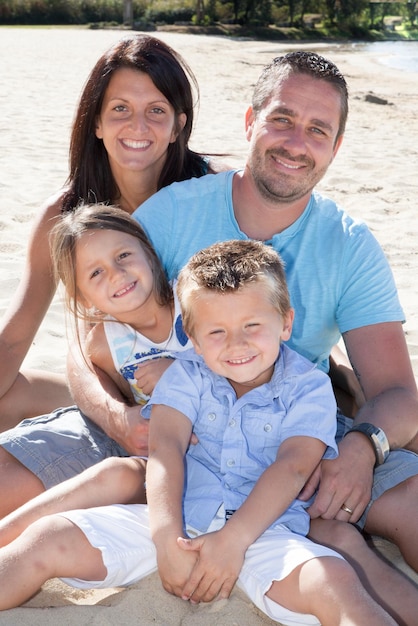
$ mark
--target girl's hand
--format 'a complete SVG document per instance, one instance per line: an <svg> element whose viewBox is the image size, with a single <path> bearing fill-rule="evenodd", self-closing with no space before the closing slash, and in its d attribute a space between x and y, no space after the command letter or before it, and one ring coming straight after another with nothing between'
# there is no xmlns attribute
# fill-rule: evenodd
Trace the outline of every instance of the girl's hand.
<svg viewBox="0 0 418 626"><path fill-rule="evenodd" d="M146 394L150 396L152 393L157 383L163 374L173 362L173 359L164 357L164 358L151 359L138 364L137 368L134 374L136 380L139 388Z"/></svg>
<svg viewBox="0 0 418 626"><path fill-rule="evenodd" d="M157 548L157 556L158 570L164 589L168 592L178 597L182 598L183 594L183 589L192 572L196 562L199 557L199 553L191 551L187 552L181 549L175 541L172 545L170 541L170 545ZM180 537L177 541L181 540Z"/></svg>

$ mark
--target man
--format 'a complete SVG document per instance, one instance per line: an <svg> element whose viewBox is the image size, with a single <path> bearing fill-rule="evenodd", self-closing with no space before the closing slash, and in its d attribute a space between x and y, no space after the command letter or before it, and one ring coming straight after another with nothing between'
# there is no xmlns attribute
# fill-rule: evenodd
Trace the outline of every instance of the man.
<svg viewBox="0 0 418 626"><path fill-rule="evenodd" d="M342 334L351 363L367 400L355 417L353 430L350 420L339 419L339 459L323 461L301 496L306 498L312 494L320 478L318 495L310 509L311 517L335 518L356 523L370 533L386 537L397 543L408 563L418 570L418 530L415 522L416 499L406 495L418 489L418 457L411 452L395 450L407 446L416 437L418 408L417 391L402 327L403 316L390 270L380 247L365 225L354 221L330 200L323 198L313 190L335 157L342 142L348 110L346 81L333 64L312 53L296 52L274 60L263 72L255 88L253 102L246 115L246 132L250 147L245 169L173 185L160 191L133 214L143 225L161 257L170 278L176 275L191 254L217 240L250 237L271 244L284 259L295 318L293 337L288 344L326 370L330 351ZM374 492L369 499L374 478Z"/></svg>

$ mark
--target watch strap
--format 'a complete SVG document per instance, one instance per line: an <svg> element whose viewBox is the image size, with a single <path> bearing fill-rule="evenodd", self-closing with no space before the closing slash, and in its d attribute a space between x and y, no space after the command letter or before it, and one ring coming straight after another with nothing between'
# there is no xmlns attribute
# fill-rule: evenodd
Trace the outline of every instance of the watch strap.
<svg viewBox="0 0 418 626"><path fill-rule="evenodd" d="M367 436L374 450L376 461L375 465L380 465L384 463L390 451L390 447L389 442L383 430L369 423L361 423L353 426L346 434L353 432L359 432Z"/></svg>

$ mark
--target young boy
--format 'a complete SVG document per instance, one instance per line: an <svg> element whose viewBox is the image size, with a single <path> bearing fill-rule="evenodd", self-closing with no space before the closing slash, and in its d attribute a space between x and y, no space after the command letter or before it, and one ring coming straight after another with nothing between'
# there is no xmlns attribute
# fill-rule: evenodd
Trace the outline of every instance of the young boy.
<svg viewBox="0 0 418 626"><path fill-rule="evenodd" d="M30 526L17 540L0 550L0 609L11 608L31 595L44 581L53 576L65 576L68 584L83 588L129 585L158 568L165 589L184 599L196 602L228 597L236 581L263 612L284 624L299 624L393 626L397 623L366 592L350 565L333 551L305 538L310 526L306 505L296 497L321 459L335 457L335 404L329 379L311 363L280 343L290 337L293 318L282 265L276 251L259 242L247 240L218 243L194 256L180 274L178 288L184 327L197 351L182 352L156 385L151 402L142 410L151 417L147 488L149 515L147 505L119 505L72 511L43 518ZM119 463L133 464L134 459L119 459ZM197 438L190 443L192 431Z"/></svg>
<svg viewBox="0 0 418 626"><path fill-rule="evenodd" d="M288 624L374 624L393 623L387 614L367 595L350 566L335 553L305 538L310 526L306 505L296 497L321 459L335 457L335 404L329 379L304 358L280 343L290 338L293 318L282 265L275 250L259 242L246 240L218 243L196 254L179 274L178 291L185 332L190 336L197 354L185 352L160 381L145 412L151 414L147 488L151 533L156 546L159 572L166 590L194 603L228 597L236 581L262 611L273 619ZM199 443L188 446L193 431Z"/></svg>

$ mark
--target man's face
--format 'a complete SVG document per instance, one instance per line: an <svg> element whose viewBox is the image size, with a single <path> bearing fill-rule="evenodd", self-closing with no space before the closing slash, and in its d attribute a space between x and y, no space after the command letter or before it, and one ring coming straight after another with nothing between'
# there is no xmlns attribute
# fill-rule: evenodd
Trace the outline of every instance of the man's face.
<svg viewBox="0 0 418 626"><path fill-rule="evenodd" d="M325 81L312 78L302 73L283 78L256 117L251 107L247 113L246 122L247 139L250 143L250 152L247 162L255 183L263 198L274 203L291 203L309 195L314 187L323 177L339 148L342 138L336 139L339 126L341 105L340 96L337 90Z"/></svg>

